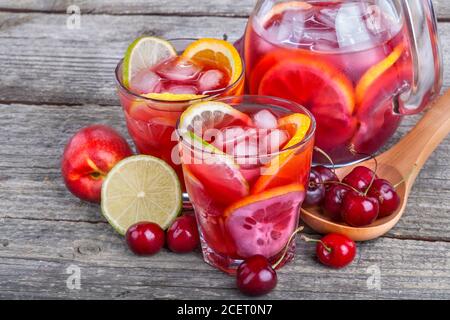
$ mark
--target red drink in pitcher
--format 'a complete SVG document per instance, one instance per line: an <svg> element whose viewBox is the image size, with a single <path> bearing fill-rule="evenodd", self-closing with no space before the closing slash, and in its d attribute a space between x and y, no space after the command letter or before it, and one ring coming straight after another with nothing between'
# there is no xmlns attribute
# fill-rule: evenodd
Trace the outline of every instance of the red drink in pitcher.
<svg viewBox="0 0 450 320"><path fill-rule="evenodd" d="M310 113L296 103L276 98L257 96L228 97L217 101L197 104L186 110L181 117L179 128L181 157L187 190L196 214L201 236L204 259L212 265L232 274L243 259L259 254L263 255L273 263L281 258L281 265L292 258L295 241L288 242L297 227L299 218L299 210L305 197L313 153L315 122ZM286 249L288 254L282 257Z"/></svg>
<svg viewBox="0 0 450 320"><path fill-rule="evenodd" d="M128 130L137 148L139 153L155 156L167 162L176 170L181 181L183 177L177 150L177 138L173 131L182 112L191 104L200 101L230 95L242 95L244 80L242 63L238 54L232 45L222 40L210 39L193 40L189 39L180 39L169 41L151 37L142 37L131 44L124 59L118 66L116 70L119 97L124 111Z"/></svg>
<svg viewBox="0 0 450 320"><path fill-rule="evenodd" d="M277 96L295 101L308 108L317 120L316 144L330 155L335 162L341 164L352 162L379 150L396 131L402 118L400 114L394 113L396 100L402 92L408 91L412 82L413 70L409 39L404 21L390 1L260 1L248 24L245 40L245 58L247 66L247 77L250 94Z"/></svg>

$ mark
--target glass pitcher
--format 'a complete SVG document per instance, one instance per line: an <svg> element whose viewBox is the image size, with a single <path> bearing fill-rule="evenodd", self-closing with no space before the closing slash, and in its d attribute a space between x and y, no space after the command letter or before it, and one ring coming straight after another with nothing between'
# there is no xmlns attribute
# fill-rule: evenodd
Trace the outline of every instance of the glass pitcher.
<svg viewBox="0 0 450 320"><path fill-rule="evenodd" d="M249 20L243 42L243 53L246 63L248 91L253 94L281 97L300 103L313 113L317 121L316 145L329 154L336 164L348 164L375 153L384 146L397 129L404 115L419 113L440 91L442 84L442 59L439 47L436 18L431 0L360 0L320 1L316 0L292 1L259 0ZM318 157L315 162L327 161Z"/></svg>

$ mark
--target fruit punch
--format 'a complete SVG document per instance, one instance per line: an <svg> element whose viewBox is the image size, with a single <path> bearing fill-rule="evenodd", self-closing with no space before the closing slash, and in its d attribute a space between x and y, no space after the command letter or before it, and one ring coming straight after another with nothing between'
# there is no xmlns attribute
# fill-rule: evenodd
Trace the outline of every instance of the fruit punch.
<svg viewBox="0 0 450 320"><path fill-rule="evenodd" d="M372 154L379 150L396 131L403 116L395 112L395 104L401 93L408 91L412 82L413 70L409 40L404 22L394 11L374 6L374 1L292 1L273 4L272 8L266 9L262 6L249 20L245 40L245 55L247 76L250 93L280 97L298 102L310 110L317 119L316 145L327 152L336 163L343 164L362 158L362 154Z"/></svg>
<svg viewBox="0 0 450 320"><path fill-rule="evenodd" d="M179 128L181 156L187 191L195 210L201 236L204 257L207 262L227 272L233 272L238 264L244 259L257 254L263 255L272 262L280 259L286 249L289 253L282 258L284 263L293 257L294 242L288 243L298 224L300 208L305 196L312 159L315 123L310 113L295 103L276 98L248 96L223 99L216 102L207 102L194 105L186 110L181 117Z"/></svg>

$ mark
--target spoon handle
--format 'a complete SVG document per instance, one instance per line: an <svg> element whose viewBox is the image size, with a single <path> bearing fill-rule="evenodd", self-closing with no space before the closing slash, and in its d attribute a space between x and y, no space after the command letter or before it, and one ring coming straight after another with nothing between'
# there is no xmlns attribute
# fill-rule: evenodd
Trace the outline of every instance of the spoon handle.
<svg viewBox="0 0 450 320"><path fill-rule="evenodd" d="M438 146L446 137L450 131L450 88L441 96L435 100L432 106L423 117L409 133L396 145L382 156L395 166L405 177L409 175L411 179L415 179L422 168L430 156ZM411 171L415 166L415 170Z"/></svg>

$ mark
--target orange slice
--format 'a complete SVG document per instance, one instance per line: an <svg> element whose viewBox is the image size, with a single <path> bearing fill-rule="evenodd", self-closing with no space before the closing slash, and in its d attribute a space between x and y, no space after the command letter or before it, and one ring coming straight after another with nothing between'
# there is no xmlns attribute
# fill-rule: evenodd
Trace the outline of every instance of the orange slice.
<svg viewBox="0 0 450 320"><path fill-rule="evenodd" d="M290 140L283 149L285 151L280 153L267 164L263 174L256 182L252 189L252 193L257 194L263 192L263 191L286 183L293 180L293 175L302 164L297 163L295 155L298 150L294 149L286 150L302 142L308 132L311 125L311 119L305 115L299 113L290 115L279 120L279 129L286 130L292 135Z"/></svg>
<svg viewBox="0 0 450 320"><path fill-rule="evenodd" d="M241 58L235 47L230 43L223 40L207 38L203 38L194 42L187 47L182 55L183 58L190 59L197 61L203 65L207 65L221 69L224 69L228 71L230 75L230 85L236 82L242 74L243 66Z"/></svg>
<svg viewBox="0 0 450 320"><path fill-rule="evenodd" d="M357 85L355 90L356 94L356 102L358 105L363 101L366 94L368 90L376 80L395 64L401 57L405 49L405 44L401 43L392 51L390 55L383 60L377 64L373 66L362 76Z"/></svg>
<svg viewBox="0 0 450 320"><path fill-rule="evenodd" d="M352 115L355 108L355 101L353 84L340 70L322 58L300 53L297 57L281 61L266 72L261 81L258 90L258 94L262 95L275 96L298 102L309 109L314 115L317 121L317 143L320 148L328 150L332 147L348 141L353 135L356 128L356 124Z"/></svg>

